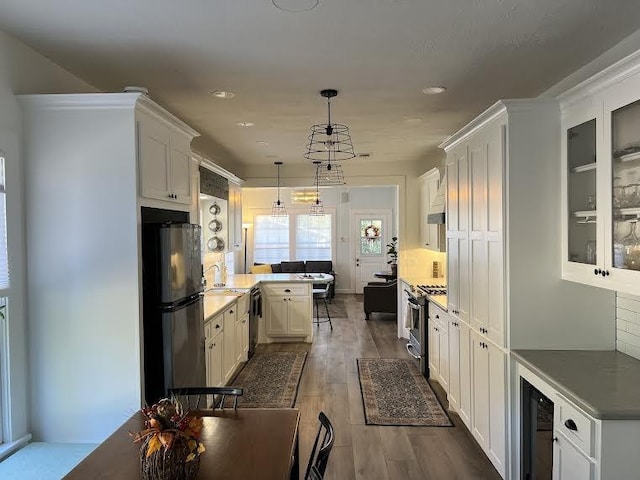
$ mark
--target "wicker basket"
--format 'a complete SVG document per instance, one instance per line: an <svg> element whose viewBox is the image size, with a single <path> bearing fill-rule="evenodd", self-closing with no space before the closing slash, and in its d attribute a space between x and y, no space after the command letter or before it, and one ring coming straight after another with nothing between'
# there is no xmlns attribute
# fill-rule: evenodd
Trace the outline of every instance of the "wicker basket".
<svg viewBox="0 0 640 480"><path fill-rule="evenodd" d="M184 462L189 453L189 449L187 443L187 439L180 437L175 439L173 445L167 450L162 448L147 458L146 453L150 439L148 438L143 444L140 449L141 472L143 480L191 480L195 478L199 468L200 462L200 456L196 455L194 459L189 462Z"/></svg>

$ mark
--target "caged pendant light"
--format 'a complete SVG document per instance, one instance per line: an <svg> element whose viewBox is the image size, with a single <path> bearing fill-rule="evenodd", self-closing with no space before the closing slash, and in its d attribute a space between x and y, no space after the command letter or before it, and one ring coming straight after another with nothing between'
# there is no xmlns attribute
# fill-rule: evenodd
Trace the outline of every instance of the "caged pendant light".
<svg viewBox="0 0 640 480"><path fill-rule="evenodd" d="M317 167L317 174L314 178L314 185L325 186L345 185L346 183L341 164L321 163Z"/></svg>
<svg viewBox="0 0 640 480"><path fill-rule="evenodd" d="M314 161L326 162L328 170L332 170L332 162L347 160L355 157L354 149L348 127L345 125L331 122L331 98L337 96L338 91L334 89L325 89L320 92L321 96L327 99L328 119L326 124L320 124L312 125L306 152L304 155L307 159Z"/></svg>
<svg viewBox="0 0 640 480"><path fill-rule="evenodd" d="M311 206L309 215L312 216L316 216L316 217L325 215L323 203L320 201L319 192L318 179L319 171L321 164L320 160L312 162L316 165L316 176L315 180L316 190L316 198L315 203Z"/></svg>
<svg viewBox="0 0 640 480"><path fill-rule="evenodd" d="M280 199L280 166L284 163L280 161L274 162L277 167L277 201L273 202L272 211L272 217L282 217L287 215L286 209L284 203Z"/></svg>

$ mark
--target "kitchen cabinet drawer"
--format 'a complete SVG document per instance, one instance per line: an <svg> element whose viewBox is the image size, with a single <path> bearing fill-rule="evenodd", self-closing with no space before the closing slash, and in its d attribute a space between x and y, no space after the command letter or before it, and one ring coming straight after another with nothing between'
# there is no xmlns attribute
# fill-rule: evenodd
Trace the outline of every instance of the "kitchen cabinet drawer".
<svg viewBox="0 0 640 480"><path fill-rule="evenodd" d="M436 324L440 327L445 331L448 331L448 316L446 312L432 302L429 302L428 306L429 312L429 317L431 324Z"/></svg>
<svg viewBox="0 0 640 480"><path fill-rule="evenodd" d="M575 407L560 395L558 395L556 401L555 407L556 417L553 422L557 425L557 430L564 434L570 440L581 450L589 456L593 456L593 435L594 431L593 420L587 415Z"/></svg>
<svg viewBox="0 0 640 480"><path fill-rule="evenodd" d="M291 284L287 283L269 283L262 286L264 293L269 296L275 296L273 295L282 296L309 295L310 291L310 284L302 283L295 283Z"/></svg>
<svg viewBox="0 0 640 480"><path fill-rule="evenodd" d="M212 338L222 332L224 327L224 313L221 313L206 321L205 326L205 334L206 338Z"/></svg>

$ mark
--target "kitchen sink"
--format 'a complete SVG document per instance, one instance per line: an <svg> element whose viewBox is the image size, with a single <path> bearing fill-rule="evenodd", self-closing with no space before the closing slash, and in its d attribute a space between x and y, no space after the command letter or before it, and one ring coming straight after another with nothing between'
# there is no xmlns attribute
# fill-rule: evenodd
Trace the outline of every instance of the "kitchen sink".
<svg viewBox="0 0 640 480"><path fill-rule="evenodd" d="M225 287L213 287L204 291L205 295L210 295L231 296L241 296L248 292L248 289L244 289Z"/></svg>

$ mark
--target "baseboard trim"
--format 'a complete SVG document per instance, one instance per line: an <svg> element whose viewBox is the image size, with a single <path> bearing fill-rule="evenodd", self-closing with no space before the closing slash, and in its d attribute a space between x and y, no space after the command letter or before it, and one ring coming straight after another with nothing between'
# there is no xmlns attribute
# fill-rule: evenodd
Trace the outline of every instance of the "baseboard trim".
<svg viewBox="0 0 640 480"><path fill-rule="evenodd" d="M6 443L0 444L0 461L14 453L16 451L28 444L32 437L32 434L27 434L19 439L10 443Z"/></svg>

